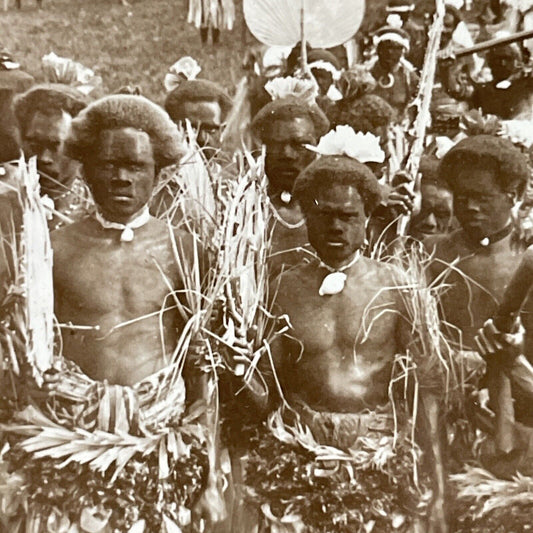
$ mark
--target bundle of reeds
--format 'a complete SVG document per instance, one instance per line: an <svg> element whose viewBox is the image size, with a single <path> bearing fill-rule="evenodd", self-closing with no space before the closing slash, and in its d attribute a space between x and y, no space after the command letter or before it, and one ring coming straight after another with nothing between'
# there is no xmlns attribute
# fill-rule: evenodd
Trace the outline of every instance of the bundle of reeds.
<svg viewBox="0 0 533 533"><path fill-rule="evenodd" d="M185 257L178 238L173 243L176 262L185 288L177 295L169 283L169 300L174 300L185 325L166 368L132 387L123 387L94 381L59 353L54 355L52 270L52 258L46 219L39 195L38 176L34 160L27 166L21 160L16 211L22 210L22 225L20 229L13 223L14 230L5 243L8 249L3 256L12 258L12 274L4 305L5 316L2 325L3 358L15 390L26 390L32 404L25 406L18 400L10 418L1 428L11 444L3 449L3 460L10 464L10 471L0 484L5 489L0 496L12 502L13 487L23 479L24 497L11 508L13 515L8 527L14 532L25 527L36 532L45 531L47 521L58 519L86 531L82 523L99 523L101 529L113 526L112 530L143 532L177 530L190 522L190 511L202 490L208 468L206 455L209 442L205 419L206 405L212 397L205 393L206 402L194 405L184 415L185 395L182 372L191 349L200 344L206 347L202 355L210 353L208 342L202 342L202 330L207 327L221 283L215 276L204 276L201 239L193 238L192 257ZM40 386L44 374L53 365L59 376L36 396L24 369L29 366L33 378ZM127 499L116 498L126 485L134 488ZM20 513L27 514L24 510L29 508L31 517L20 521ZM46 496L42 494L43 483L47 486ZM165 300L161 312L169 307ZM206 366L212 363L205 355ZM174 233L169 221L169 233ZM86 481L80 484L80 476Z"/></svg>

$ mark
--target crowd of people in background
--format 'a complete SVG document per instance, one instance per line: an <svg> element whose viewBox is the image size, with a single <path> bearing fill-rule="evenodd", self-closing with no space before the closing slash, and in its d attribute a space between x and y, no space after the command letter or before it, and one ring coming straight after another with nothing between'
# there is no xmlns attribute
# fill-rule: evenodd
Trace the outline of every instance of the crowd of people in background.
<svg viewBox="0 0 533 533"><path fill-rule="evenodd" d="M162 370L185 323L175 308L160 310L168 292L183 290L183 272L175 267L176 252L185 264L199 262L206 273L215 258L196 252L194 227L183 227L179 209L165 220L180 190L180 173L191 160L184 147L193 145L207 175L236 181L238 154L245 150L264 162L271 239L266 253L271 289L269 308L288 321L287 333L272 343L269 364L260 360L263 380L244 385L241 371L221 378L221 404L228 428L220 438L225 460L210 461L208 477L195 507L208 531L232 533L386 531L487 531L459 518L451 479L472 463L501 481L532 475L533 433L533 325L530 290L533 235L533 110L532 39L496 42L527 28L533 7L499 0L447 3L421 159L414 177L406 166L413 140L417 107L433 13L421 13L412 0L388 0L386 21L345 45L326 50L299 43L291 48L257 46L243 59L243 85L229 90L205 76L194 58L180 58L161 81L167 91L164 102L151 102L138 87L124 87L111 94L77 74L84 68L71 61L69 81L50 74L48 83L37 83L5 48L0 54L0 228L9 228L15 208L10 197L21 155L36 159L54 255L55 314L61 324L79 325L62 331L62 350L89 378L129 387ZM319 523L317 516L334 516L333 508L313 509L304 517L302 499L316 497L293 488L274 506L263 483L262 501L249 471L258 476L266 463L274 472L290 441L286 433L260 430L254 441L242 428L268 421L281 405L286 427L305 426L318 445L353 456L390 445L399 469L418 460L404 443L413 435L422 456L419 480L402 474L377 476L378 468L338 468L326 476L327 465L305 472L309 451L301 444L297 462L290 463L292 480L314 475L316 491L338 491L343 511L334 523ZM451 364L461 369L460 392L466 415L445 409L437 369L412 325L412 312L403 295L408 284L411 255L425 258L424 287L446 286L436 293L440 331L452 353ZM410 354L417 368L419 389L414 396L394 390L397 354ZM185 405L191 406L204 388L205 374L193 362L184 369ZM256 331L242 331L238 323L228 350L237 366ZM371 501L377 486L390 506L380 511ZM460 439L459 421L477 444L467 447ZM391 397L403 394L404 406L399 422ZM486 51L469 52L473 45L495 41ZM416 411L417 429L411 436L408 422ZM201 40L207 40L207 22L201 19ZM504 531L527 531L527 522ZM502 393L501 376L507 377L509 386ZM212 41L219 40L218 28L212 28ZM348 497L358 491L369 498Z"/></svg>

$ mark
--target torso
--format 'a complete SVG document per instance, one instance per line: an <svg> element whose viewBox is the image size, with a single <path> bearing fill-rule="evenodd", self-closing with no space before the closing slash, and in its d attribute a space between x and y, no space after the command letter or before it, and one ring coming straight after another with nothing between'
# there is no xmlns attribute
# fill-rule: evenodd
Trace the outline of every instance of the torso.
<svg viewBox="0 0 533 533"><path fill-rule="evenodd" d="M457 230L450 235L429 239L426 244L429 252L435 247L435 259L430 268L430 276L433 280L447 270L446 276L441 281L449 286L443 293L440 300L443 317L448 323L459 329L462 334L462 347L466 349L475 349L474 338L477 331L487 319L493 316L502 297L505 289L520 261L520 255L511 249L511 237L509 236L487 247L473 246L461 230ZM451 327L448 332L457 342L461 341L457 331ZM446 266L454 262L459 257L454 270Z"/></svg>
<svg viewBox="0 0 533 533"><path fill-rule="evenodd" d="M284 384L290 395L299 397L315 410L337 412L358 412L387 402L388 386L395 354L400 350L398 338L399 316L397 312L401 305L397 291L386 289L395 285L391 270L387 266L362 257L356 264L346 271L348 275L345 288L339 295L319 296L319 287L328 271L314 263L301 266L282 276L277 300L282 312L288 314L292 327L291 335L302 343L303 351L301 355L295 344L287 345L281 365L281 373ZM385 308L391 311L376 317Z"/></svg>
<svg viewBox="0 0 533 533"><path fill-rule="evenodd" d="M144 226L135 230L135 239L131 242L120 243L120 230L104 230L93 218L86 218L81 221L52 233L52 243L54 251L54 280L56 300L56 314L60 323L71 323L75 325L99 326L100 331L63 330L63 354L77 363L91 378L129 386L163 367L175 346L177 318L177 311L166 311L161 324L159 315L144 318L132 324L117 328L121 324L160 310L170 290L167 281L174 288L180 287L168 229L163 222L152 219ZM179 233L178 238L187 253L190 242L185 235ZM173 305L173 298L168 298L167 307Z"/></svg>

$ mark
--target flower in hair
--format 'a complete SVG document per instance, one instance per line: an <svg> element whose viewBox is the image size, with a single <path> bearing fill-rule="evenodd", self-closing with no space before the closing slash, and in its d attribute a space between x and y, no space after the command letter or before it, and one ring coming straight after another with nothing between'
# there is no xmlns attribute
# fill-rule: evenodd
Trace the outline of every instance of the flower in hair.
<svg viewBox="0 0 533 533"><path fill-rule="evenodd" d="M310 105L315 104L316 98L318 94L318 88L314 80L304 79L293 77L278 77L266 83L264 87L274 101L286 97L293 97L301 99L307 104Z"/></svg>
<svg viewBox="0 0 533 533"><path fill-rule="evenodd" d="M305 145L308 149L322 155L343 155L357 160L362 163L374 162L379 163L383 163L385 159L385 154L380 145L380 138L370 133L355 132L350 126L340 125L322 137L317 146Z"/></svg>
<svg viewBox="0 0 533 533"><path fill-rule="evenodd" d="M183 56L169 68L169 72L165 75L164 82L165 89L170 92L176 88L185 80L194 80L201 71L201 67L195 59L189 56Z"/></svg>

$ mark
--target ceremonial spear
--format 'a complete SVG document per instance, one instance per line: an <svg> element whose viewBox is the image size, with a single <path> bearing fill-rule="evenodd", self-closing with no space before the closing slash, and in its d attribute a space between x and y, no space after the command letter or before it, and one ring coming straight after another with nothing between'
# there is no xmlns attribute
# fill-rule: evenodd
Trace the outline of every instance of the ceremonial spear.
<svg viewBox="0 0 533 533"><path fill-rule="evenodd" d="M410 107L418 111L411 132L414 138L405 167L406 172L411 178L408 188L412 192L419 189L419 177L418 172L425 145L425 139L426 131L431 119L430 114L430 108L436 72L437 61L444 22L445 10L445 0L435 0L436 10L433 23L429 33L429 38L419 84L418 93ZM399 220L397 231L398 235L404 236L409 222L409 216L405 215Z"/></svg>

